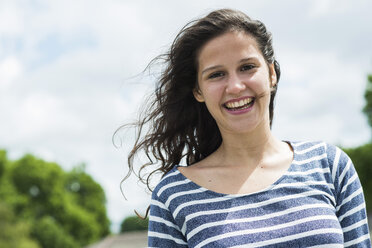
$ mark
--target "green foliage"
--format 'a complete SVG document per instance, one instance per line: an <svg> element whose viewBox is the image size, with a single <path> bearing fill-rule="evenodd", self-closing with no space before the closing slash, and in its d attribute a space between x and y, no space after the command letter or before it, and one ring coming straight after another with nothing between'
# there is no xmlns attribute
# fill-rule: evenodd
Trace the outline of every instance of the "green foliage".
<svg viewBox="0 0 372 248"><path fill-rule="evenodd" d="M366 201L367 211L372 214L372 180L369 179L372 174L372 144L370 143L354 148L343 149L350 157L353 162L356 169L362 185L364 192Z"/></svg>
<svg viewBox="0 0 372 248"><path fill-rule="evenodd" d="M60 221L66 231L72 235L82 246L93 242L97 240L101 237L99 234L100 227L100 223L97 222L92 214L86 211L81 207L75 204L68 203L63 213L63 219Z"/></svg>
<svg viewBox="0 0 372 248"><path fill-rule="evenodd" d="M0 248L10 248L8 247L17 248L39 248L38 244L30 238L30 229L28 223L23 221L17 220L11 208L5 204L0 202L0 244Z"/></svg>
<svg viewBox="0 0 372 248"><path fill-rule="evenodd" d="M58 210L60 210L58 204L63 204L64 194L63 181L64 183L64 173L58 165L54 163L49 163L36 158L31 155L27 155L14 163L11 169L11 173L10 177L18 192L20 194L26 197L31 204L25 205L23 209L19 209L19 211L30 213L34 217L38 218L45 215L53 215Z"/></svg>
<svg viewBox="0 0 372 248"><path fill-rule="evenodd" d="M109 226L110 224L106 214L105 204L106 200L104 192L101 186L93 180L91 176L85 173L82 167L78 167L69 172L66 176L65 187L71 194L74 199L77 203L94 217L95 221L101 224L98 229L98 234L100 237L105 236L109 233Z"/></svg>
<svg viewBox="0 0 372 248"><path fill-rule="evenodd" d="M14 184L11 179L11 175L10 170L11 172L12 162L10 161L6 161L4 168L3 175L0 181L0 196L1 202L8 205L16 215L20 217L21 213L22 214L24 218L26 214L25 210L23 213L21 210L22 209L29 205L29 200L27 196L18 193L18 192Z"/></svg>
<svg viewBox="0 0 372 248"><path fill-rule="evenodd" d="M2 150L0 150L0 181L1 179L1 178L5 169L5 164L7 159L6 158L6 151Z"/></svg>
<svg viewBox="0 0 372 248"><path fill-rule="evenodd" d="M142 219L137 216L131 216L126 218L125 218L121 224L120 232L123 233L123 232L140 231L144 231L148 229L148 222L149 222L148 218L144 219Z"/></svg>
<svg viewBox="0 0 372 248"><path fill-rule="evenodd" d="M79 246L77 242L67 233L65 231L53 218L49 216L45 216L39 220L36 220L33 226L32 235L38 241L42 248L51 248L49 247L58 248L78 248Z"/></svg>
<svg viewBox="0 0 372 248"><path fill-rule="evenodd" d="M366 104L364 108L363 107L363 111L367 117L369 125L372 127L372 75L368 75L367 87L366 88L364 96L366 101Z"/></svg>
<svg viewBox="0 0 372 248"><path fill-rule="evenodd" d="M76 168L69 172L65 172L58 164L44 161L31 155L27 155L16 161L10 161L6 159L6 153L0 150L0 164L4 164L0 181L0 200L10 208L18 222L21 220L28 224L31 230L31 238L39 243L40 247L82 247L106 236L109 232L109 221L107 217L105 205L105 195L101 186L97 183L86 173L82 167ZM17 238L19 234L11 233ZM6 246L9 247L19 247L17 246Z"/></svg>

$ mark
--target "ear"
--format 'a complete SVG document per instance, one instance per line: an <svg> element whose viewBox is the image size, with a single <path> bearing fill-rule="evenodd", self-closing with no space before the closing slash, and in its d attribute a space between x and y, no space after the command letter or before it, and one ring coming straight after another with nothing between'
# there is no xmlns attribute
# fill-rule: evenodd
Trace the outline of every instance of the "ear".
<svg viewBox="0 0 372 248"><path fill-rule="evenodd" d="M273 63L269 65L270 75L270 86L272 87L276 86L277 82L277 76L275 70L274 64Z"/></svg>
<svg viewBox="0 0 372 248"><path fill-rule="evenodd" d="M198 102L203 102L205 101L202 93L199 87L198 86L193 89L193 94L195 98Z"/></svg>

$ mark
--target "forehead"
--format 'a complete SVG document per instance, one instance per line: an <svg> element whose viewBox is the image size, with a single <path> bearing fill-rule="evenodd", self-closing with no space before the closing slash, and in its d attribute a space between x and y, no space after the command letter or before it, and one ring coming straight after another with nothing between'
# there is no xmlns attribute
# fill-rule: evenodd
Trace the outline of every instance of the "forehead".
<svg viewBox="0 0 372 248"><path fill-rule="evenodd" d="M257 43L254 37L250 35L243 32L238 32L234 31L232 32L225 33L207 42L201 49L198 56L198 60L199 70L201 67L210 66L213 64L226 63L247 58L254 57L261 59L264 59L261 53Z"/></svg>

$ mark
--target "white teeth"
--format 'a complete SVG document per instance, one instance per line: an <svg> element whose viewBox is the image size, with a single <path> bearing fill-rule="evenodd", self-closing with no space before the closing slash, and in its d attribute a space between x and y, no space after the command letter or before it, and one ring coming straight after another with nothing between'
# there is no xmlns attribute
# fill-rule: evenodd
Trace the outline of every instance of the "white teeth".
<svg viewBox="0 0 372 248"><path fill-rule="evenodd" d="M229 108L236 108L243 107L243 106L248 104L253 101L253 98L247 98L243 99L239 101L226 103L225 105Z"/></svg>

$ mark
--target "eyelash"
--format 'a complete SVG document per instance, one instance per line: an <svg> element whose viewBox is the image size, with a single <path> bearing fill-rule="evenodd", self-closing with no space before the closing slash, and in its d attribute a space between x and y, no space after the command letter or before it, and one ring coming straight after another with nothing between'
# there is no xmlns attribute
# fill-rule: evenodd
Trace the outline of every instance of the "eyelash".
<svg viewBox="0 0 372 248"><path fill-rule="evenodd" d="M222 72L215 72L211 74L208 76L208 79L212 79L223 76L225 74Z"/></svg>
<svg viewBox="0 0 372 248"><path fill-rule="evenodd" d="M251 64L247 64L249 65L244 65L241 67L241 71L244 71L249 70L255 68L255 66Z"/></svg>
<svg viewBox="0 0 372 248"><path fill-rule="evenodd" d="M211 74L208 77L208 79L213 79L224 76L226 74L223 72L215 72ZM251 64L247 64L249 65L245 65L241 66L240 71L247 71L252 69L256 67L255 66Z"/></svg>

